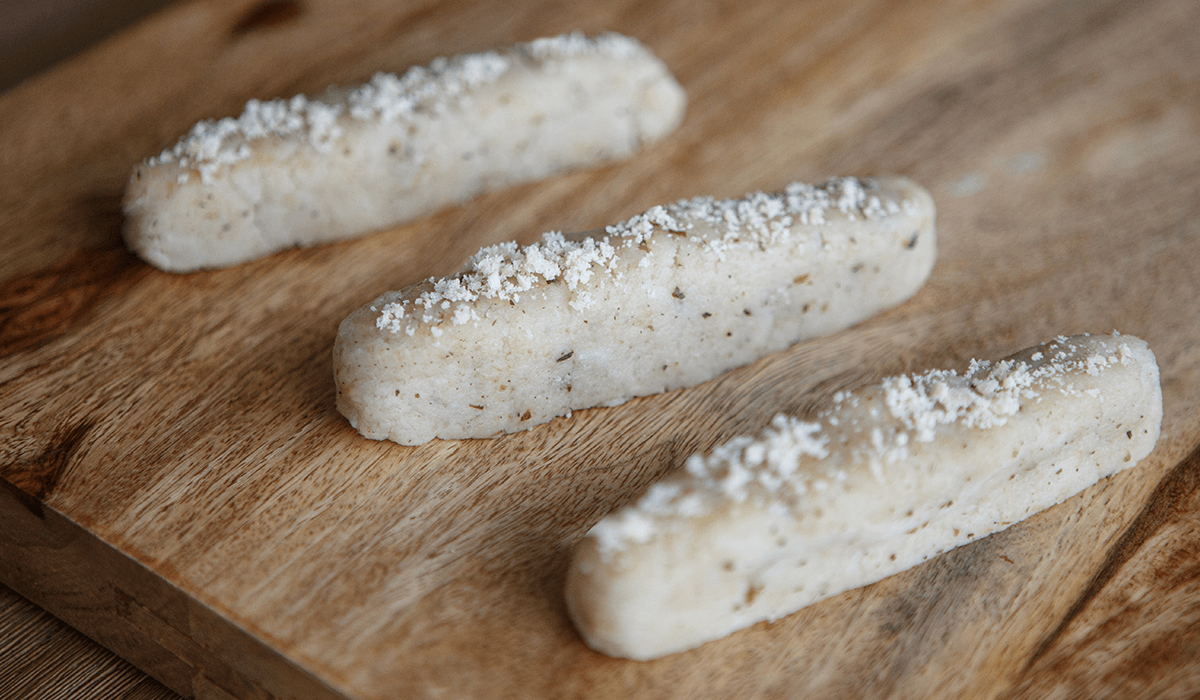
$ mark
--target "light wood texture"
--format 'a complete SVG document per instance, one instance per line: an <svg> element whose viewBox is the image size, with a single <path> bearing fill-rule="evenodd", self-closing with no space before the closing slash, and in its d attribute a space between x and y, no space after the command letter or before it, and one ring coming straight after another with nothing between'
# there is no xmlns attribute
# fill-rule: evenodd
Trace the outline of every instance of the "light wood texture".
<svg viewBox="0 0 1200 700"><path fill-rule="evenodd" d="M0 580L186 695L205 698L616 697L1188 697L1200 692L1200 532L1200 41L1200 4L1178 0L1059 2L622 2L569 5L535 0L424 3L200 0L178 4L0 99ZM584 647L566 619L561 590L571 547L593 522L696 451L767 423L776 411L806 411L838 390L900 371L964 365L970 357L998 357L1056 335L1116 330L1146 338L1161 362L1165 408L1162 440L1145 462L1026 522L908 572L691 651L644 664L606 658ZM362 440L334 410L329 355L337 322L381 291L453 269L481 244L610 224L654 204L696 194L732 195L825 175L900 172L928 185L939 203L940 257L930 282L911 302L840 334L805 343L695 388L592 411L498 440L432 443L415 448ZM488 195L419 222L348 243L287 253L230 270L177 277L150 269L121 246L119 199L132 164L168 145L197 119L236 113L245 100L314 91L431 59L571 30L616 30L641 38L669 63L691 96L681 131L630 161Z"/></svg>

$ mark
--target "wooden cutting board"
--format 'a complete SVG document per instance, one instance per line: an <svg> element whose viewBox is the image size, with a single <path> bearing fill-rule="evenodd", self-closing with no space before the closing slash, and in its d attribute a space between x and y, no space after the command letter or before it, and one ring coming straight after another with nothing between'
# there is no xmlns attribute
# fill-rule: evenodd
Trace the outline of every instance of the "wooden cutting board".
<svg viewBox="0 0 1200 700"><path fill-rule="evenodd" d="M1187 697L1200 690L1200 242L1200 4L1183 0L1052 2L885 1L581 3L517 0L449 2L195 0L180 3L0 98L0 580L183 693L202 698L883 697ZM887 580L688 652L645 663L610 659L586 649L567 621L561 590L571 547L593 523L699 449L765 425L777 411L806 412L836 391L902 371L965 366L970 358L1001 356L1056 335L1117 330L1147 339L1161 363L1165 408L1162 439L1144 462L1021 524ZM929 186L939 205L940 258L928 285L910 302L845 332L797 346L695 388L592 410L505 438L406 447L363 439L335 412L329 355L338 321L379 292L451 270L482 244L612 224L652 205L699 193L726 197L834 174L904 173ZM669 64L689 92L689 113L679 132L634 159L484 196L424 220L342 244L282 254L234 269L181 276L155 271L123 249L119 200L133 164L169 145L198 119L238 113L245 100L312 92L449 55L575 30L615 30L640 38Z"/></svg>

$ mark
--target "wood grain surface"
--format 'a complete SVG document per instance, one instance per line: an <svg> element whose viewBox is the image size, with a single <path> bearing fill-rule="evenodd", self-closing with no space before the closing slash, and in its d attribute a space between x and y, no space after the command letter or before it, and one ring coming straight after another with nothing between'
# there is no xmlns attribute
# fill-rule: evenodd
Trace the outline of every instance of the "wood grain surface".
<svg viewBox="0 0 1200 700"><path fill-rule="evenodd" d="M0 698L28 700L70 699L178 700L179 696L131 665L5 587L0 587Z"/></svg>
<svg viewBox="0 0 1200 700"><path fill-rule="evenodd" d="M181 694L200 698L617 697L1194 697L1200 689L1200 102L1200 4L1183 0L981 1L555 3L541 0L398 2L194 0L176 4L0 98L0 579ZM965 366L971 357L998 357L1059 334L1116 330L1147 339L1162 367L1165 414L1161 442L1144 462L1023 523L886 580L688 652L645 663L610 659L585 648L566 618L561 587L571 548L590 525L699 449L766 424L777 411L808 412L839 390L902 371ZM590 411L494 441L437 441L415 448L364 440L335 412L329 355L338 321L381 291L451 271L481 244L604 226L676 197L779 188L795 178L900 172L928 185L939 205L940 258L928 285L908 303L844 332L796 346L695 388ZM168 146L198 119L236 113L247 99L310 93L432 59L577 29L636 35L668 63L689 92L689 113L679 132L631 160L485 196L418 222L347 243L286 253L228 270L177 276L150 269L121 245L119 200L133 163Z"/></svg>

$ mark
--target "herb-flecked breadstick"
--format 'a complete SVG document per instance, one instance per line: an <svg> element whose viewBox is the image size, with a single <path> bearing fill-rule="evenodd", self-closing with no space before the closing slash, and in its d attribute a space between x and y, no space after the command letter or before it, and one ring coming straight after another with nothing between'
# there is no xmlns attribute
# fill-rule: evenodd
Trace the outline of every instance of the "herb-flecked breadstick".
<svg viewBox="0 0 1200 700"><path fill-rule="evenodd" d="M525 429L578 409L619 404L631 398L694 385L803 339L843 329L910 298L927 279L937 254L933 202L927 191L904 177L863 181L839 177L816 187L794 182L781 192L727 200L700 197L654 208L601 232L567 237L553 232L532 245L501 244L478 251L460 275L430 280L381 296L349 316L341 325L333 353L338 408L364 436L412 445L436 438L479 438Z"/></svg>
<svg viewBox="0 0 1200 700"><path fill-rule="evenodd" d="M233 265L289 248L348 238L417 218L490 189L543 178L563 170L629 156L646 143L661 139L680 123L687 97L663 62L632 38L609 33L593 39L576 34L533 41L504 50L440 59L399 76L382 73L358 88L331 88L322 96L249 102L240 117L202 122L171 148L137 166L131 177L124 202L127 244L147 261L165 270L182 272Z"/></svg>
<svg viewBox="0 0 1200 700"><path fill-rule="evenodd" d="M685 469L652 486L640 500L601 520L580 543L568 573L566 599L573 619L589 646L611 655L646 660L695 647L761 621L776 619L824 598L883 579L949 550L986 536L1060 502L1109 475L1132 466L1150 453L1160 433L1162 402L1157 363L1146 343L1131 336L1063 336L998 362L973 362L965 374L940 370L886 379L879 385L835 396L833 406L809 422L781 415L759 436L734 438L707 454L689 458Z"/></svg>

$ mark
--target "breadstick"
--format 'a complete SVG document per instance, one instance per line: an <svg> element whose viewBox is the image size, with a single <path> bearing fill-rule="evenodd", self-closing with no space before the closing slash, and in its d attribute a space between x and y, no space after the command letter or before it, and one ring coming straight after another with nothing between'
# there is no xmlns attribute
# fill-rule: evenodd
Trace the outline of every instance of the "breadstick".
<svg viewBox="0 0 1200 700"><path fill-rule="evenodd" d="M1146 343L1130 335L1063 337L995 363L974 361L965 375L943 370L886 379L878 386L834 397L835 404L811 423L780 415L760 436L734 438L705 456L689 458L685 469L653 486L638 502L601 520L579 545L567 576L566 597L571 615L589 646L610 655L643 660L685 650L764 620L775 620L823 598L883 579L945 551L991 534L1061 501L1117 471L1133 466L1151 452L1160 431L1162 404L1157 363Z"/></svg>
<svg viewBox="0 0 1200 700"><path fill-rule="evenodd" d="M399 76L381 73L360 88L330 88L322 97L250 101L240 117L199 123L173 147L137 166L131 177L124 202L127 245L152 264L175 273L233 265L285 249L348 238L417 218L487 190L543 178L563 170L630 156L643 144L661 139L681 122L686 95L662 62L635 40L613 33L591 39L575 34L534 41L505 50L440 59Z"/></svg>
<svg viewBox="0 0 1200 700"><path fill-rule="evenodd" d="M795 183L782 192L721 201L703 197L658 207L599 233L566 237L552 232L533 245L502 244L478 251L461 275L430 280L381 296L343 321L333 352L338 408L364 436L412 445L439 438L478 438L525 429L582 408L617 405L631 398L694 385L801 340L847 327L911 297L928 277L935 257L934 202L923 188L901 177L868 182L843 177L816 187Z"/></svg>

